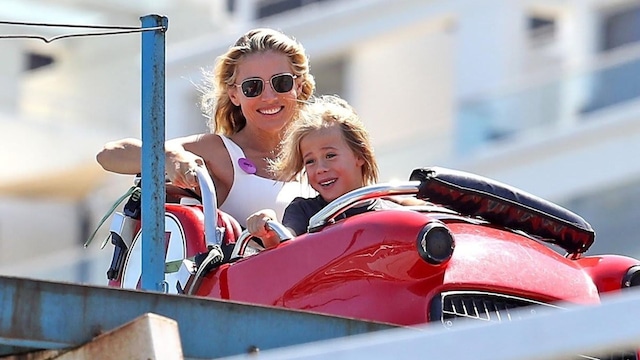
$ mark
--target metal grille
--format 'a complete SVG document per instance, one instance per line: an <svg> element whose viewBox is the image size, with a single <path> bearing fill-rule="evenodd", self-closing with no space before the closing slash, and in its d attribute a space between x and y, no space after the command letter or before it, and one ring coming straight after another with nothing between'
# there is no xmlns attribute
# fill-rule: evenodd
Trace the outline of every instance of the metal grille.
<svg viewBox="0 0 640 360"><path fill-rule="evenodd" d="M431 305L430 317L431 321L441 321L444 326L448 328L453 327L457 320L470 319L499 322L517 320L528 316L535 315L540 306L560 309L560 307L542 302L514 296L477 291L451 291L442 293L434 299ZM623 360L638 360L637 353L632 350L618 353L601 356L594 356L578 355L576 359Z"/></svg>
<svg viewBox="0 0 640 360"><path fill-rule="evenodd" d="M505 321L509 321L531 315L536 314L536 308L531 306L536 305L557 308L556 306L536 301L507 295L482 292L462 292L452 291L452 292L441 293L439 305L434 303L431 320L439 318L445 326L451 327L457 319L466 318L479 320L500 322ZM527 307L532 307L529 309L522 309Z"/></svg>

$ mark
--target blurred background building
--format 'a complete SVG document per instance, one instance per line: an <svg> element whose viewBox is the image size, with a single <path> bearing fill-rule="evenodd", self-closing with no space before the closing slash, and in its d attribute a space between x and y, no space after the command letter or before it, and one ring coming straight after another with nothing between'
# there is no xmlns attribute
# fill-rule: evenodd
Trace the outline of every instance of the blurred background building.
<svg viewBox="0 0 640 360"><path fill-rule="evenodd" d="M139 26L141 15L156 14L168 16L166 75L166 134L168 138L206 131L205 120L199 111L197 85L202 79L202 72L244 32L253 27L274 27L301 40L310 55L312 72L317 78L317 94L337 93L357 108L372 134L383 181L406 179L415 167L438 165L477 173L509 184L569 208L591 222L598 237L589 254L614 253L640 257L640 163L636 158L640 151L640 3L633 0L115 0L0 0L0 21L17 22ZM81 246L116 199L128 189L134 178L104 172L95 161L95 155L106 141L129 136L140 137L140 34L70 38L47 43L36 39L0 39L0 274L104 285L112 247L99 250L99 243L107 236L108 220L88 250ZM79 31L61 27L30 27L0 24L0 35L37 34L48 38Z"/></svg>

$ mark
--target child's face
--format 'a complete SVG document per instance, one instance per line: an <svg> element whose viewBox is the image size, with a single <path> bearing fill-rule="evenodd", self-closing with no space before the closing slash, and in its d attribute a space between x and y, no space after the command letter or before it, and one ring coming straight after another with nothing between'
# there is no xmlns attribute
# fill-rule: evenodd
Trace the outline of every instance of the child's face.
<svg viewBox="0 0 640 360"><path fill-rule="evenodd" d="M363 186L364 182L361 169L365 161L354 154L345 141L338 124L327 128L312 132L301 139L300 148L309 183L325 200L329 202L350 191Z"/></svg>

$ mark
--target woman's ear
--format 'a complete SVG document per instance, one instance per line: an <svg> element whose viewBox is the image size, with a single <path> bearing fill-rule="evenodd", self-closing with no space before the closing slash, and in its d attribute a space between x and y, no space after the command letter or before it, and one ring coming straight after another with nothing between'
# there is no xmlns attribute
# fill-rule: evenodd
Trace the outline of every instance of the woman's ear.
<svg viewBox="0 0 640 360"><path fill-rule="evenodd" d="M232 103L236 106L240 106L240 101L239 96L238 87L234 86L228 86L227 91L227 92Z"/></svg>
<svg viewBox="0 0 640 360"><path fill-rule="evenodd" d="M295 82L296 86L296 93L299 100L299 95L302 93L303 89L303 81L297 81Z"/></svg>

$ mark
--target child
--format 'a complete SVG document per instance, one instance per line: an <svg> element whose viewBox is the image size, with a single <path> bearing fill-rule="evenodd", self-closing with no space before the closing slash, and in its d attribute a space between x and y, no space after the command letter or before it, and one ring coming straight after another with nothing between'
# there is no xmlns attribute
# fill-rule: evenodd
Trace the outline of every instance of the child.
<svg viewBox="0 0 640 360"><path fill-rule="evenodd" d="M305 173L309 184L320 194L314 198L296 198L286 207L282 221L283 225L291 230L296 236L306 232L310 218L329 203L345 193L358 188L376 183L378 179L378 168L368 134L354 109L344 100L336 96L321 96L308 104L301 112L298 121L293 122L286 133L278 156L270 167L280 181L288 181L296 179L300 174ZM261 238L267 248L277 245L277 239L274 232L266 228L266 221L277 220L274 210L265 209L252 214L247 220L247 229L253 236ZM350 216L368 211L399 206L394 202L377 199L362 206L347 210L346 216Z"/></svg>

